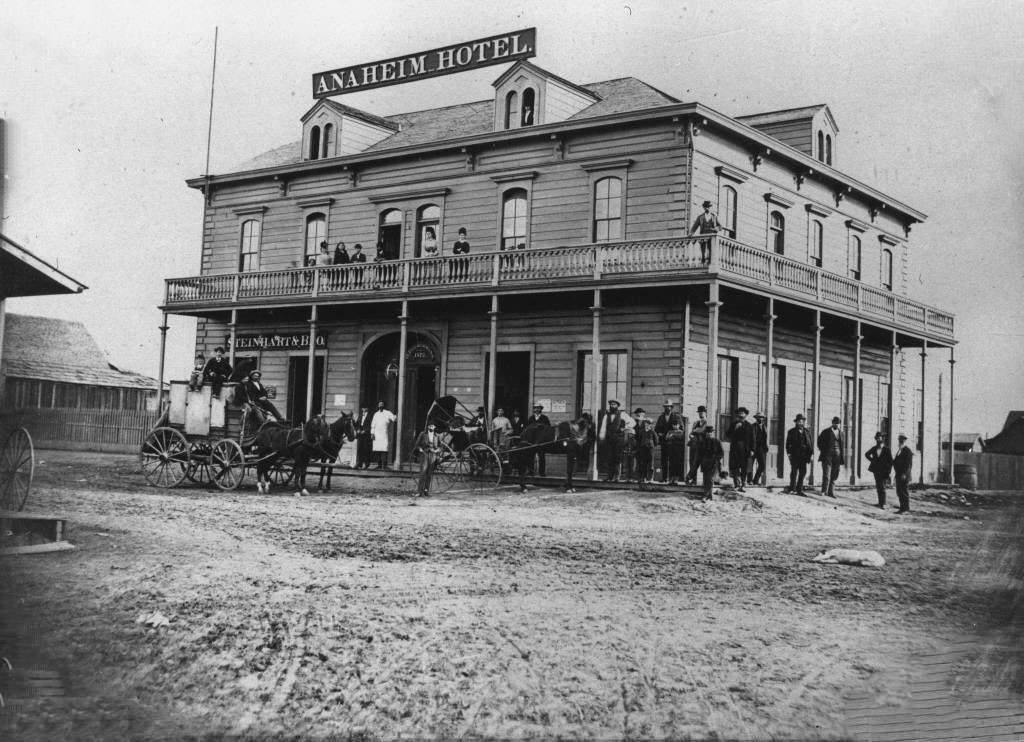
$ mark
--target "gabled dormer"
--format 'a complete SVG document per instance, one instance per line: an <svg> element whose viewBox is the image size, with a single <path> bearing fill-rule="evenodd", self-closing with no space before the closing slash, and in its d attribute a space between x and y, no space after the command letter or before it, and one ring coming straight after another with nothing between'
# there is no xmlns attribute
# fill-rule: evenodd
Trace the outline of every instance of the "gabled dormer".
<svg viewBox="0 0 1024 742"><path fill-rule="evenodd" d="M526 61L519 61L493 82L495 89L495 108L494 130L498 131L563 121L600 100L599 96L584 88L548 72Z"/></svg>
<svg viewBox="0 0 1024 742"><path fill-rule="evenodd" d="M834 118L827 105L821 104L797 109L790 109L737 117L736 120L761 131L806 154L827 165L835 167L837 163L837 141L839 130Z"/></svg>
<svg viewBox="0 0 1024 742"><path fill-rule="evenodd" d="M327 99L321 99L303 116L302 161L316 160L358 153L399 131L400 126L385 119Z"/></svg>

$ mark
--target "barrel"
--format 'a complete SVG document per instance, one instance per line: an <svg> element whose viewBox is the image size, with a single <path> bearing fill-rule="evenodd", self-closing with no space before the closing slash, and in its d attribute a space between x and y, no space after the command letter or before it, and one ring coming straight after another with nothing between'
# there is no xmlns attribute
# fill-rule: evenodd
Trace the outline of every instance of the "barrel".
<svg viewBox="0 0 1024 742"><path fill-rule="evenodd" d="M956 484L968 490L976 490L978 486L977 468L973 465L959 464L954 466L954 479Z"/></svg>

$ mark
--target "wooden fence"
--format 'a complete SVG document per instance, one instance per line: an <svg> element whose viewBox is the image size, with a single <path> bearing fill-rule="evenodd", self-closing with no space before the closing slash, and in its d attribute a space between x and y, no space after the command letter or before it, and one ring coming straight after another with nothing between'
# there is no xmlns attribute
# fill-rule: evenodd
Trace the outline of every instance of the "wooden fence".
<svg viewBox="0 0 1024 742"><path fill-rule="evenodd" d="M155 424L157 417L156 413L143 410L105 410L62 408L46 409L7 409L0 411L0 436L5 438L9 430L18 427L24 427L29 431L35 447L44 448L130 453L138 452L146 434Z"/></svg>
<svg viewBox="0 0 1024 742"><path fill-rule="evenodd" d="M1024 490L1024 456L1007 454L956 452L954 456L954 472L963 471L961 467L973 466L977 474L977 488L984 490L990 489L1001 490ZM944 453L948 458L948 450Z"/></svg>

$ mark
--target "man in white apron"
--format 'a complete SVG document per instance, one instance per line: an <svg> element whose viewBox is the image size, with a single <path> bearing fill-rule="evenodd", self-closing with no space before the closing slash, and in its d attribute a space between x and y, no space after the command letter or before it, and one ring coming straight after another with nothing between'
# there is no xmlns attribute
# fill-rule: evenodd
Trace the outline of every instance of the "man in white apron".
<svg viewBox="0 0 1024 742"><path fill-rule="evenodd" d="M379 400L377 410L374 414L371 423L372 449L374 456L377 460L377 469L387 469L390 440L390 426L396 422L396 415L385 408L385 403Z"/></svg>

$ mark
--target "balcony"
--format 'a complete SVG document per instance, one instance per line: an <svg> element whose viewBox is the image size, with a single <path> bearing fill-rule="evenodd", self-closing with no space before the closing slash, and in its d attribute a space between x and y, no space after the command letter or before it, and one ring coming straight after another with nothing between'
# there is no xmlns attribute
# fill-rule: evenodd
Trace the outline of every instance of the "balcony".
<svg viewBox="0 0 1024 742"><path fill-rule="evenodd" d="M776 296L880 321L946 341L953 341L955 316L887 291L723 237L713 237L709 258L702 258L698 238L652 240L472 254L368 263L167 279L164 309L175 312L302 302L340 303L381 298L423 297L511 290L580 287L613 287L637 283L650 284L706 281L713 276L732 284L755 287Z"/></svg>

